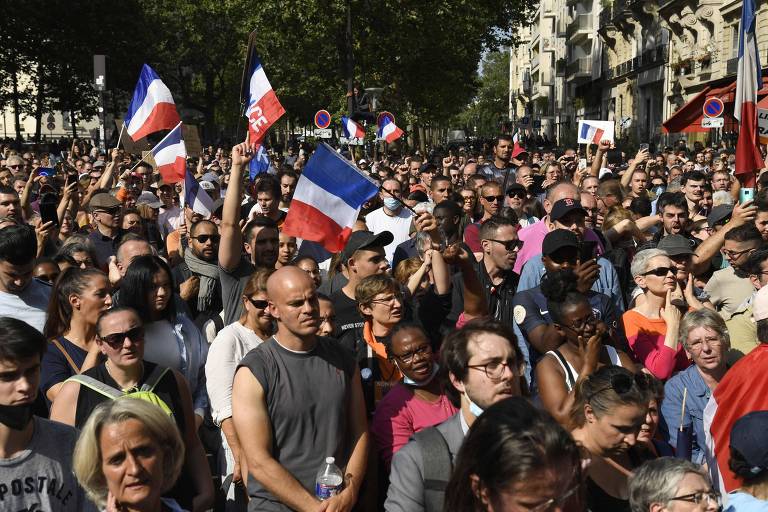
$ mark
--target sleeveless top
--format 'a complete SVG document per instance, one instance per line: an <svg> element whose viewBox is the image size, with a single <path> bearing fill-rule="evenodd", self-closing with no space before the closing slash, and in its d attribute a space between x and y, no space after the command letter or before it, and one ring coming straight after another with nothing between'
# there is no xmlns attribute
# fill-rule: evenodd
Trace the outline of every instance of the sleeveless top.
<svg viewBox="0 0 768 512"><path fill-rule="evenodd" d="M556 361L558 362L566 376L566 386L569 392L572 391L575 384L579 377L578 373L575 369L566 359L558 349L548 351L545 355L549 354L555 357ZM614 347L609 345L604 345L604 348L607 352L612 365L622 367L622 364L618 353Z"/></svg>
<svg viewBox="0 0 768 512"><path fill-rule="evenodd" d="M181 399L175 375L172 371L167 371L159 381L154 391L168 406L173 411L173 418L181 432L185 432L184 416ZM110 399L104 395L82 384L78 396L75 421L75 427L81 429L96 406ZM121 388L109 374L104 363L103 363L82 373L117 389ZM140 387L151 374L157 364L145 361L143 374L136 386Z"/></svg>

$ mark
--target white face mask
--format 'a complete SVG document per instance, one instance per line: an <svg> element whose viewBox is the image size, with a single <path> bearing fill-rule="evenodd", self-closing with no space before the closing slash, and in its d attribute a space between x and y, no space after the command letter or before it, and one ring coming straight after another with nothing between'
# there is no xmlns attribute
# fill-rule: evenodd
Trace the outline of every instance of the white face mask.
<svg viewBox="0 0 768 512"><path fill-rule="evenodd" d="M470 411L476 418L481 416L483 414L484 410L484 409L479 406L470 399L468 395L465 390L464 395L468 402Z"/></svg>
<svg viewBox="0 0 768 512"><path fill-rule="evenodd" d="M416 387L423 387L429 384L434 378L437 374L440 368L438 364L434 362L431 374L427 378L420 382L414 380L407 376L397 364L397 366L401 373L403 373L403 382L404 384Z"/></svg>

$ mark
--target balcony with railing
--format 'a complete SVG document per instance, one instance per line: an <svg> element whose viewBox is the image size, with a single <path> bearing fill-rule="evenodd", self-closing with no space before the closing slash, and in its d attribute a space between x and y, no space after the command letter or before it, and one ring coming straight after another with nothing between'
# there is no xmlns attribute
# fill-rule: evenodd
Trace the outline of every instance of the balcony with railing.
<svg viewBox="0 0 768 512"><path fill-rule="evenodd" d="M593 18L591 14L577 14L567 27L566 36L569 40L575 40L581 36L585 36L591 32L593 27Z"/></svg>
<svg viewBox="0 0 768 512"><path fill-rule="evenodd" d="M571 80L577 78L591 77L592 73L592 59L588 57L576 59L568 63L566 67L566 79Z"/></svg>
<svg viewBox="0 0 768 512"><path fill-rule="evenodd" d="M611 80L649 68L665 64L668 60L667 45L660 45L645 51L640 55L626 61L614 67L605 69L604 75L606 80Z"/></svg>

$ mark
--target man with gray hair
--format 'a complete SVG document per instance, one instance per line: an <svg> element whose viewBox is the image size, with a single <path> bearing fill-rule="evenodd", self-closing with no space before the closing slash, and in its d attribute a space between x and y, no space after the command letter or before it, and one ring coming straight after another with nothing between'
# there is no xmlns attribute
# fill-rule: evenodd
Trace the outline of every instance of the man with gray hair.
<svg viewBox="0 0 768 512"><path fill-rule="evenodd" d="M714 491L704 470L700 467L686 460L669 457L662 457L647 462L638 468L629 479L629 499L632 512L646 512L666 510L671 512L682 511L699 511L714 512L720 509L720 496Z"/></svg>

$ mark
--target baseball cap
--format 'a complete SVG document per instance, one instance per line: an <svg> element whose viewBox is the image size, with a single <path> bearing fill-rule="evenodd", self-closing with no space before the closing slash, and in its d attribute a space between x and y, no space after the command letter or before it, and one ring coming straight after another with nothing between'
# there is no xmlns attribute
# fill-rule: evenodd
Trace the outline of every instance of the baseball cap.
<svg viewBox="0 0 768 512"><path fill-rule="evenodd" d="M768 319L768 287L762 287L756 294L752 303L753 316L753 320L757 322L761 320Z"/></svg>
<svg viewBox="0 0 768 512"><path fill-rule="evenodd" d="M526 193L526 190L524 186L518 183L513 183L512 185L507 188L506 195L510 196L509 195L513 192L519 192Z"/></svg>
<svg viewBox="0 0 768 512"><path fill-rule="evenodd" d="M427 162L422 165L419 170L419 173L423 173L430 172L434 173L437 169L436 165L430 162Z"/></svg>
<svg viewBox="0 0 768 512"><path fill-rule="evenodd" d="M580 211L586 216L587 212L581 205L580 201L569 198L564 198L554 203L554 204L550 213L550 220L554 221L559 220L572 211Z"/></svg>
<svg viewBox="0 0 768 512"><path fill-rule="evenodd" d="M367 160L363 159L361 159L358 161L358 165L368 164Z"/></svg>
<svg viewBox="0 0 768 512"><path fill-rule="evenodd" d="M549 255L562 248L569 247L578 248L579 242L576 234L569 230L565 229L555 229L546 234L542 243L542 255Z"/></svg>
<svg viewBox="0 0 768 512"><path fill-rule="evenodd" d="M383 247L388 245L393 242L394 238L393 234L388 231L383 231L377 234L367 231L357 231L352 233L342 253L342 258L345 263L356 251L372 247Z"/></svg>
<svg viewBox="0 0 768 512"><path fill-rule="evenodd" d="M199 184L202 189L207 191L214 190L215 190L215 188L214 184L209 181L201 181Z"/></svg>
<svg viewBox="0 0 768 512"><path fill-rule="evenodd" d="M751 467L750 470L755 476L768 468L768 411L753 411L739 418L733 425L730 435L730 451L737 451Z"/></svg>
<svg viewBox="0 0 768 512"><path fill-rule="evenodd" d="M137 205L145 204L152 208L159 208L163 206L163 204L155 194L149 191L143 191L139 196L136 201Z"/></svg>
<svg viewBox="0 0 768 512"><path fill-rule="evenodd" d="M678 234L672 234L662 238L659 242L657 246L658 249L663 250L670 256L687 255L693 254L691 241L687 238Z"/></svg>
<svg viewBox="0 0 768 512"><path fill-rule="evenodd" d="M204 181L215 182L217 182L219 178L218 174L217 174L213 172L208 172L204 174L203 175L201 179Z"/></svg>
<svg viewBox="0 0 768 512"><path fill-rule="evenodd" d="M103 168L107 165L106 164L104 161L98 160L93 163L92 168L95 169L99 168Z"/></svg>
<svg viewBox="0 0 768 512"><path fill-rule="evenodd" d="M717 224L724 223L728 220L730 220L733 210L733 205L727 204L722 204L713 208L709 215L707 217L707 222L710 228L714 228Z"/></svg>
<svg viewBox="0 0 768 512"><path fill-rule="evenodd" d="M522 157L523 159L528 157L528 153L525 148L517 144L515 144L512 151L511 158L519 159Z"/></svg>
<svg viewBox="0 0 768 512"><path fill-rule="evenodd" d="M89 206L92 211L98 208L107 209L112 209L121 206L121 202L110 194L105 192L101 192L94 195L89 202Z"/></svg>
<svg viewBox="0 0 768 512"><path fill-rule="evenodd" d="M613 178L613 174L611 170L607 168L601 168L599 172L599 174L598 179L601 181L605 179L609 179Z"/></svg>

